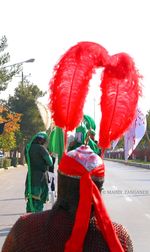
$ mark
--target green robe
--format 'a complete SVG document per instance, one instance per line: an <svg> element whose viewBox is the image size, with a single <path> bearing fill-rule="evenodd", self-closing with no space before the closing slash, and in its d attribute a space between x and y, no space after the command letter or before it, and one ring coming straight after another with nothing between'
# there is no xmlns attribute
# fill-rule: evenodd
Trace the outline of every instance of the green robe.
<svg viewBox="0 0 150 252"><path fill-rule="evenodd" d="M47 150L44 146L39 144L35 142L34 141L31 145L29 152L30 161L31 179L31 188L32 200L34 211L35 212L42 211L43 209L43 205L46 201L48 198L48 171L53 164L52 159L49 154ZM28 199L29 191L28 182L28 173L27 176L25 190L25 197ZM31 208L29 200L28 200L27 205L27 212L29 212L33 211Z"/></svg>

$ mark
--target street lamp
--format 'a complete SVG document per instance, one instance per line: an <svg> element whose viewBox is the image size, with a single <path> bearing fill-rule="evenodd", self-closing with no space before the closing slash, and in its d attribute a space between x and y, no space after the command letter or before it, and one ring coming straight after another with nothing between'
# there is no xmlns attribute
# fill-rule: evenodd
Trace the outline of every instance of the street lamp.
<svg viewBox="0 0 150 252"><path fill-rule="evenodd" d="M22 64L24 63L32 63L36 60L34 58L30 58L32 59L29 59L18 64L24 65ZM24 76L23 71L23 66L22 68L21 81L23 87L23 80Z"/></svg>
<svg viewBox="0 0 150 252"><path fill-rule="evenodd" d="M9 65L7 65L0 67L0 72L2 69L2 71L6 69L7 68L17 66L22 66L22 67L21 82L23 86L23 64L26 63L32 63L36 60L33 58L32 58L19 62Z"/></svg>
<svg viewBox="0 0 150 252"><path fill-rule="evenodd" d="M0 68L0 70L5 69L5 68L14 66L19 65L23 65L25 63L32 63L36 60L33 58L23 61L19 62L9 65L4 66Z"/></svg>

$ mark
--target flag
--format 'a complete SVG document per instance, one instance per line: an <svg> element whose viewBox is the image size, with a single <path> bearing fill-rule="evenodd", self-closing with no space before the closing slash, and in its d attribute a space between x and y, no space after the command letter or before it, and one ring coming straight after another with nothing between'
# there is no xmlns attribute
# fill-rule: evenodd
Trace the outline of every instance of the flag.
<svg viewBox="0 0 150 252"><path fill-rule="evenodd" d="M50 112L47 106L38 101L36 101L36 104L38 108L39 112L45 126L46 130L48 130L50 126L51 121L51 117Z"/></svg>
<svg viewBox="0 0 150 252"><path fill-rule="evenodd" d="M118 138L112 142L112 149L114 150L118 143L120 139L121 138Z"/></svg>
<svg viewBox="0 0 150 252"><path fill-rule="evenodd" d="M146 119L146 114L142 112L140 108L138 108L137 111L136 117L128 131L125 133L124 138L124 146L125 156L125 160L127 160L132 153L134 149L135 149L143 137L145 133L146 129L146 124L147 126Z"/></svg>
<svg viewBox="0 0 150 252"><path fill-rule="evenodd" d="M64 150L64 137L63 130L60 128L56 126L52 131L49 138L48 148L49 152L58 154L58 163L59 163L62 157Z"/></svg>

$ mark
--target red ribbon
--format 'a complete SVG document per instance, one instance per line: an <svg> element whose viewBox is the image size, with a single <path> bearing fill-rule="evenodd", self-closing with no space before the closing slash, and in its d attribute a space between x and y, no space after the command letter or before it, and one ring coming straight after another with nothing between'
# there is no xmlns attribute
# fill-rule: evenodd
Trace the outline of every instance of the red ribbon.
<svg viewBox="0 0 150 252"><path fill-rule="evenodd" d="M78 206L75 219L74 226L70 237L65 246L65 252L82 252L83 248L84 240L88 229L91 211L92 202L94 205L95 212L98 226L102 233L106 241L111 252L125 252L117 236L110 218L107 212L100 192L94 182L92 181L91 176L104 177L104 164L103 164L95 168L91 171L87 171L84 167L73 158L68 156L65 153L59 165L59 170L63 172L64 174L72 176L81 176L80 183L80 197Z"/></svg>

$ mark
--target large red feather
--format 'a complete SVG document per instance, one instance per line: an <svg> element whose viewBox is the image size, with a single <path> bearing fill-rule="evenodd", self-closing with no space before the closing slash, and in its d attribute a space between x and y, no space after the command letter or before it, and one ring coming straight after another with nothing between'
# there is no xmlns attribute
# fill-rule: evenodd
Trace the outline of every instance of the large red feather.
<svg viewBox="0 0 150 252"><path fill-rule="evenodd" d="M54 70L54 76L50 82L49 88L50 90L50 99L49 106L52 113L52 117L56 125L63 128L67 131L72 130L79 124L82 119L83 115L83 108L86 96L88 91L89 81L91 78L95 68L108 64L109 58L107 51L103 47L96 43L90 42L81 42L76 45L70 48L63 56L55 67Z"/></svg>
<svg viewBox="0 0 150 252"><path fill-rule="evenodd" d="M139 78L139 74L135 67L134 63L131 57L125 53L121 53L115 55L111 57L111 65L106 67L104 70L102 78L101 87L102 91L101 104L102 118L100 124L99 145L104 149L109 147L112 140L119 138L127 129L133 121L135 114L140 91Z"/></svg>

